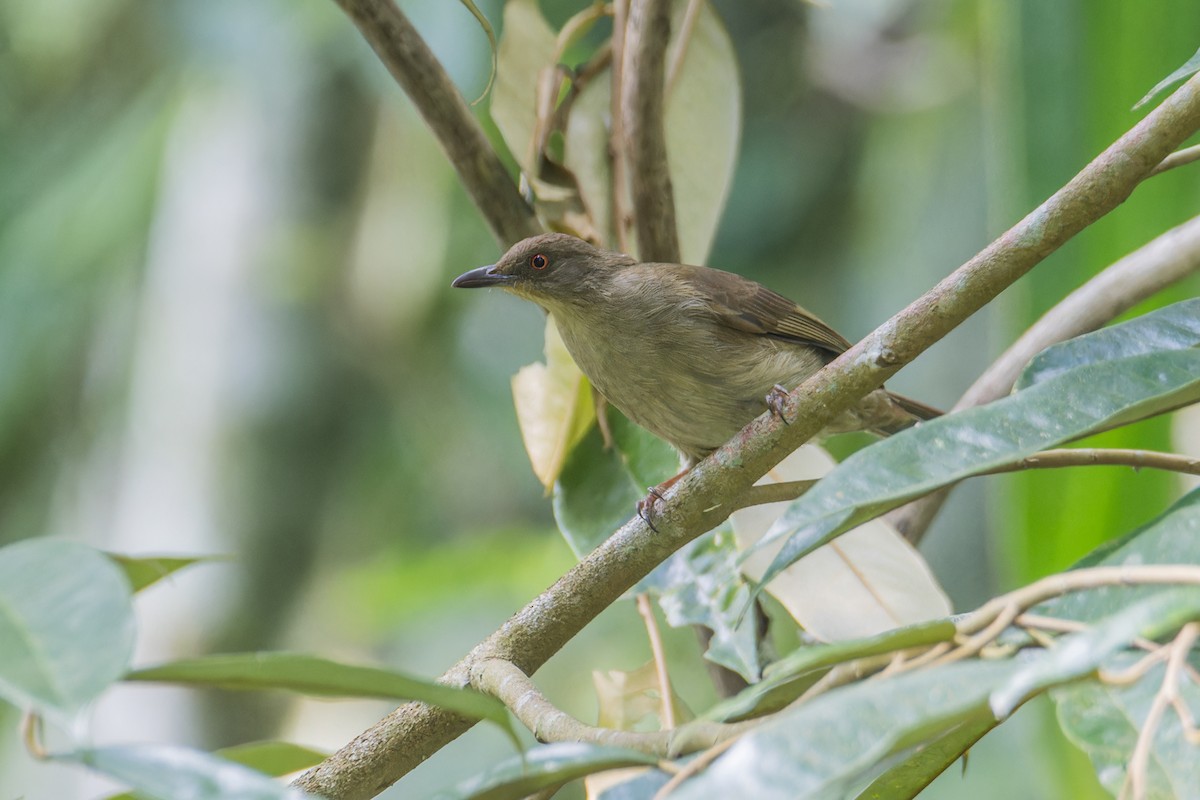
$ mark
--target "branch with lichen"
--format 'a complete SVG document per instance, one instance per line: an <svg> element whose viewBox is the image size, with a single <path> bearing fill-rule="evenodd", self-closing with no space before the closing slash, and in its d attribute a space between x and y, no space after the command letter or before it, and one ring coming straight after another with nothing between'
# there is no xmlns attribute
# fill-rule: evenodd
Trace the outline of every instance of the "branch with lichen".
<svg viewBox="0 0 1200 800"><path fill-rule="evenodd" d="M657 533L636 516L442 676L442 683L468 686L475 665L489 659L507 660L526 675L532 674L580 630L671 553L724 520L738 497L780 460L995 297L1068 240L1119 205L1176 148L1200 127L1200 78L1193 78L1080 172L1071 182L943 281L791 393L783 411L790 423L765 413L676 484L656 518ZM295 782L299 788L336 800L373 797L473 725L473 721L421 702L403 705ZM442 109L444 97L423 97L448 91L444 86L415 79L385 45L394 37L399 13L389 0L339 0L420 108ZM510 210L514 223L498 226L499 214L494 179L466 181L467 188L497 231L510 231L532 224L529 214ZM444 137L454 138L435 114L425 114L457 168L463 169Z"/></svg>

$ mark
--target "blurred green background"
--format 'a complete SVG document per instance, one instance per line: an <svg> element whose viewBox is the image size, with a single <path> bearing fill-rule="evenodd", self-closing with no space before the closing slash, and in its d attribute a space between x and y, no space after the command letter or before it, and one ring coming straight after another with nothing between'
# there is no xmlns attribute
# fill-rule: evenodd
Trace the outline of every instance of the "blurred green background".
<svg viewBox="0 0 1200 800"><path fill-rule="evenodd" d="M230 561L193 569L139 598L141 662L214 651L293 648L436 675L573 563L522 449L508 387L512 372L541 356L542 318L532 307L504 295L451 294L450 277L495 258L499 250L412 107L332 1L0 0L0 543L58 534L126 553L226 553ZM868 332L1030 210L1141 116L1129 108L1200 45L1200 7L1190 0L830 0L820 8L794 0L717 0L740 59L745 113L740 163L710 264L749 275L804 303L853 339ZM1096 545L1156 515L1183 486L1170 476L1098 468L984 479L959 489L922 547L959 609L1069 564ZM1200 194L1195 167L1160 176L891 382L892 388L947 407L1014 336L1088 276L1196 212ZM98 704L90 737L98 742L169 741L213 747L274 735L335 749L389 710L385 704L315 702L123 687ZM1099 797L1089 766L1055 731L1049 708L1035 702L974 750L965 777L954 768L931 788L928 797ZM618 603L537 675L551 698L586 720L595 716L590 670L636 668L650 654L631 602ZM469 99L488 79L486 37L457 2L402 2ZM104 785L30 760L15 737L15 714L0 711L0 797L95 797ZM510 753L499 732L479 728L429 761L388 795L425 796ZM1105 435L1107 444L1200 452L1200 425L1177 416ZM699 711L713 699L690 630L669 633L670 656L684 699ZM543 0L555 25L586 3ZM1197 294L1195 280L1154 303ZM499 26L501 1L478 3Z"/></svg>

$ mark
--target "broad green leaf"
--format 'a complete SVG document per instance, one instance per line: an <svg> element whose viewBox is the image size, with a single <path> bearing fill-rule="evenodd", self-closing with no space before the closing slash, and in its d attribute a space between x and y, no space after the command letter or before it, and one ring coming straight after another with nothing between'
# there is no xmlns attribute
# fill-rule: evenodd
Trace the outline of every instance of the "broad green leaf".
<svg viewBox="0 0 1200 800"><path fill-rule="evenodd" d="M1200 564L1200 489L1196 489L1182 498L1162 515L1124 537L1100 548L1080 561L1075 567L1116 566L1154 564ZM1092 623L1113 614L1130 605L1151 596L1172 590L1164 586L1144 585L1140 586L1111 586L1084 590L1051 600L1034 608L1032 613Z"/></svg>
<svg viewBox="0 0 1200 800"><path fill-rule="evenodd" d="M1154 698L1162 685L1166 667L1160 664L1130 686L1118 687L1089 681L1069 685L1052 691L1050 696L1056 704L1059 723L1069 739L1088 754L1104 787L1115 795L1120 793L1125 782L1127 765ZM1152 739L1147 775L1147 798L1195 798L1200 784L1200 760L1197 756L1197 747L1185 739L1180 719L1174 709L1167 709ZM1178 687L1182 700L1196 713L1200 708L1200 688L1191 678L1185 678ZM1110 668L1119 669L1130 667L1140 658L1140 654L1131 653L1109 663Z"/></svg>
<svg viewBox="0 0 1200 800"><path fill-rule="evenodd" d="M1067 370L1088 364L1160 351L1169 351L1200 347L1200 299L1191 299L1168 306L1121 324L1111 326L1071 339L1048 348L1033 358L1015 384L1018 390L1058 375Z"/></svg>
<svg viewBox="0 0 1200 800"><path fill-rule="evenodd" d="M637 776L602 789L598 795L588 794L589 800L651 800L671 777L660 769L646 768Z"/></svg>
<svg viewBox="0 0 1200 800"><path fill-rule="evenodd" d="M949 641L956 635L955 625L949 620L935 620L898 629L872 637L859 640L800 647L768 666L762 681L748 687L737 695L718 704L703 715L706 720L735 721L781 709L797 698L834 666L851 660Z"/></svg>
<svg viewBox="0 0 1200 800"><path fill-rule="evenodd" d="M168 663L131 672L126 679L132 681L170 683L238 690L287 690L315 696L380 698L423 701L469 717L489 720L502 726L511 733L511 724L505 707L496 699L468 689L461 689L378 668L344 664L304 654L264 652L218 655Z"/></svg>
<svg viewBox="0 0 1200 800"><path fill-rule="evenodd" d="M866 522L789 566L765 588L811 636L823 641L858 639L910 624L949 616L954 609L922 555L887 521L879 519ZM816 480L832 471L838 463L822 448L810 444L796 450L759 480L756 485L779 482ZM742 550L753 548L789 506L787 501L743 508L733 513L731 522ZM779 550L777 546L754 551L742 564L742 572L758 584Z"/></svg>
<svg viewBox="0 0 1200 800"><path fill-rule="evenodd" d="M553 500L553 511L560 530L577 557L582 558L602 542L634 514L636 503L645 496L645 489L635 484L616 450L604 448L598 427L594 427L571 452L556 483Z"/></svg>
<svg viewBox="0 0 1200 800"><path fill-rule="evenodd" d="M634 482L643 488L659 484L675 475L680 469L679 454L674 448L645 429L631 422L621 414L610 408L608 420L616 448Z"/></svg>
<svg viewBox="0 0 1200 800"><path fill-rule="evenodd" d="M0 549L0 697L21 708L31 708L64 723L126 672L132 653L135 633L130 587L119 568L98 551L79 543L57 539L42 539L19 542Z"/></svg>
<svg viewBox="0 0 1200 800"><path fill-rule="evenodd" d="M281 777L316 765L325 759L329 754L293 743L281 741L260 741L219 749L213 754L218 757L252 769L271 777ZM132 792L110 795L106 800L140 800L145 796Z"/></svg>
<svg viewBox="0 0 1200 800"><path fill-rule="evenodd" d="M538 362L522 367L512 379L512 389L520 430L534 472L548 492L558 478L567 455L585 434L595 419L595 407L588 382L573 361L556 329L552 318L548 316L545 331L545 363Z"/></svg>
<svg viewBox="0 0 1200 800"><path fill-rule="evenodd" d="M292 789L257 771L207 753L182 747L165 745L131 745L80 750L66 755L54 756L56 760L80 763L131 787L138 796L167 800L296 800L310 796L298 790Z"/></svg>
<svg viewBox="0 0 1200 800"><path fill-rule="evenodd" d="M741 119L741 97L735 52L723 24L709 3L704 2L684 46L679 37L688 0L675 0L672 7L671 38L667 53L668 68L682 54L679 68L673 82L668 75L665 103L665 132L669 169L673 186L681 252L684 262L700 264L706 260L730 186L738 148ZM564 162L575 176L586 208L609 245L613 247L611 210L611 174L607 157L611 114L611 71L606 71L590 82L575 101L566 126Z"/></svg>
<svg viewBox="0 0 1200 800"><path fill-rule="evenodd" d="M993 719L987 704L989 690L1014 672L1013 662L961 662L932 669L918 670L889 679L863 682L829 692L794 710L788 711L744 735L703 773L683 783L672 796L681 800L746 797L764 800L803 797L844 797L877 765L891 755L944 734L961 725Z"/></svg>
<svg viewBox="0 0 1200 800"><path fill-rule="evenodd" d="M211 556L179 557L167 556L136 557L112 553L107 553L108 557L123 570L134 592L139 592L163 579L184 568L197 563L217 560L221 557Z"/></svg>
<svg viewBox="0 0 1200 800"><path fill-rule="evenodd" d="M758 548L782 538L786 541L762 580L769 581L789 565L844 532L873 517L937 489L1072 440L1200 400L1200 350L1190 349L1146 354L1080 366L1040 382L999 401L934 419L857 452L792 505L759 543Z"/></svg>
<svg viewBox="0 0 1200 800"><path fill-rule="evenodd" d="M539 10L537 0L508 0L504 5L503 24L497 56L497 70L490 108L491 115L514 158L527 174L534 174L530 160L536 117L536 95L539 73L543 68L551 67L556 45L556 37Z"/></svg>
<svg viewBox="0 0 1200 800"><path fill-rule="evenodd" d="M1143 599L1104 619L1097 621L1084 631L1065 636L1040 657L1022 665L1007 681L991 694L991 707L997 718L1005 718L1038 687L1061 684L1095 671L1113 654L1130 647L1139 636L1151 640L1176 631L1188 622L1200 618L1200 586L1182 588L1169 588Z"/></svg>
<svg viewBox="0 0 1200 800"><path fill-rule="evenodd" d="M1143 97L1135 104L1134 109L1139 108L1146 104L1161 92L1176 83L1188 78L1200 70L1200 49L1180 67L1171 73L1157 84Z"/></svg>
<svg viewBox="0 0 1200 800"><path fill-rule="evenodd" d="M868 787L857 795L857 800L908 800L915 797L947 768L960 758L981 738L999 723L983 716L968 720L932 742L917 749L915 753L892 766L872 781Z"/></svg>
<svg viewBox="0 0 1200 800"><path fill-rule="evenodd" d="M561 743L541 746L530 750L521 758L512 758L490 769L486 772L436 796L438 800L518 800L538 792L596 772L632 766L657 764L658 758L632 750L578 743Z"/></svg>
<svg viewBox="0 0 1200 800"><path fill-rule="evenodd" d="M751 590L738 570L739 552L732 531L724 526L686 545L668 559L639 585L639 590L655 593L669 623L676 627L691 624L702 624L714 632L704 657L740 674L749 682L757 680L760 668L756 619L752 613L743 622L739 619L750 601Z"/></svg>

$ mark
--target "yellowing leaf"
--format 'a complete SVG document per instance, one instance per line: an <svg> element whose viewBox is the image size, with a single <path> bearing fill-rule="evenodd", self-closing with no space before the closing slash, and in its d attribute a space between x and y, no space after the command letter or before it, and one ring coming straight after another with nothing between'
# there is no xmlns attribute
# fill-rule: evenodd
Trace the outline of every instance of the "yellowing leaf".
<svg viewBox="0 0 1200 800"><path fill-rule="evenodd" d="M598 700L599 710L598 726L620 730L635 730L643 720L653 716L655 723L652 729L660 729L663 705L655 662L651 661L633 671L593 671L593 680ZM672 702L677 724L691 719L693 715L672 690Z"/></svg>
<svg viewBox="0 0 1200 800"><path fill-rule="evenodd" d="M949 601L921 555L894 528L878 518L841 536L789 567L765 587L812 636L829 642L874 635L900 626L948 616L952 611ZM813 479L829 472L836 462L823 450L810 444L793 453L758 483ZM731 521L741 549L745 550L758 541L789 504L784 502L747 508L734 513ZM754 580L759 580L774 558L778 548L766 548L747 559L742 570Z"/></svg>
<svg viewBox="0 0 1200 800"><path fill-rule="evenodd" d="M522 367L512 379L512 387L520 431L535 474L548 492L552 488L571 449L579 442L595 420L595 410L590 391L590 385L569 355L552 321L548 317L545 338L545 363L539 362Z"/></svg>

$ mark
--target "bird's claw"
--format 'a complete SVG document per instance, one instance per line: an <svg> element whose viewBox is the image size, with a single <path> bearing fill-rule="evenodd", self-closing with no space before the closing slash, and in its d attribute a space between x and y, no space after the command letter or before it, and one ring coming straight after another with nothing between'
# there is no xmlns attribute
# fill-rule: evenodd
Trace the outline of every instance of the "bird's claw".
<svg viewBox="0 0 1200 800"><path fill-rule="evenodd" d="M638 502L636 507L638 516L645 521L650 528L657 534L658 530L653 521L654 509L656 501L665 501L665 498L661 491L655 486L647 487L647 496Z"/></svg>
<svg viewBox="0 0 1200 800"><path fill-rule="evenodd" d="M789 396L787 389L779 384L775 384L765 397L766 405L773 415L786 424L790 424L784 413L784 408Z"/></svg>

